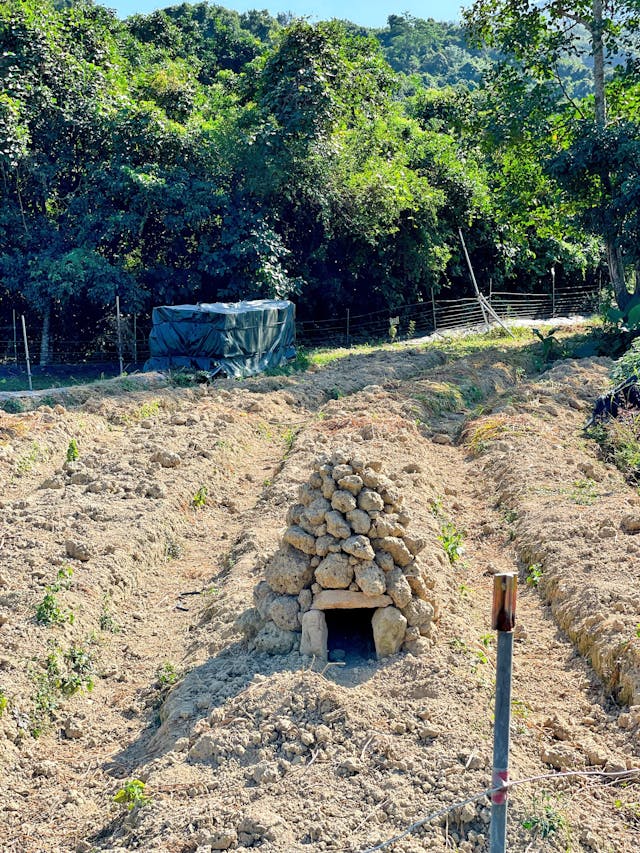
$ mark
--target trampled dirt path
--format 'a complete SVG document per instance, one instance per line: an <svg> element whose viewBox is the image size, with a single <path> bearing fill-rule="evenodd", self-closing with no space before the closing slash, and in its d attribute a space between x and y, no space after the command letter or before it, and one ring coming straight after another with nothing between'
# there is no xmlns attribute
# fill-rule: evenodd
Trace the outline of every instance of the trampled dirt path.
<svg viewBox="0 0 640 853"><path fill-rule="evenodd" d="M4 418L3 500L0 686L10 702L0 721L0 756L6 781L0 796L5 815L0 846L10 851L129 850L197 851L255 847L268 852L319 850L364 851L382 843L425 815L485 790L489 783L495 646L488 622L492 571L519 571L521 578L514 678L512 765L515 779L564 770L638 768L638 709L625 706L619 692L633 682L633 629L640 614L610 568L625 557L625 590L633 583L633 537L620 528L620 518L634 512L635 495L581 437L582 409L606 382L606 363L572 362L540 377L524 377L528 353L498 344L458 360L430 351L356 357L302 377L263 378L201 391L149 391L121 400L89 400L81 409ZM250 597L316 455L344 445L380 462L404 495L414 528L430 537L429 558L440 611L432 646L420 656L405 653L383 662L354 659L326 669L298 656L249 655L233 622L252 602ZM538 781L513 792L510 815L510 850L633 851L640 847L639 786L586 778ZM95 659L94 690L58 700L38 740L28 733L52 640L61 656L75 642ZM484 799L449 814L393 845L394 851L487 850L489 803ZM592 667L579 652L585 617L572 582L584 569L593 581L585 608L614 608L618 626L589 624L600 651ZM73 610L75 621L49 626L35 623L35 611L60 567L73 567L71 582L54 594L63 614ZM144 780L150 803L129 812L112 798L131 779ZM464 555L451 565L435 537L446 523L464 534ZM79 462L60 471L68 440L75 435L81 450ZM207 506L191 505L201 485L208 487Z"/></svg>

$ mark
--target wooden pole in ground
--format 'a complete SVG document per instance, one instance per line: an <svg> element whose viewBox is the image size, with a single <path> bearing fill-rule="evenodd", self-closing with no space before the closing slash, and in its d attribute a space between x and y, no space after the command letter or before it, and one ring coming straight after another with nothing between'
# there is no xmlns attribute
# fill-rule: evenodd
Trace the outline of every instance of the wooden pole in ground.
<svg viewBox="0 0 640 853"><path fill-rule="evenodd" d="M117 344L118 350L119 366L120 376L122 376L124 371L123 370L122 342L121 327L120 301L119 294L116 298L117 327Z"/></svg>
<svg viewBox="0 0 640 853"><path fill-rule="evenodd" d="M509 761L513 643L513 629L515 625L517 578L514 574L499 574L494 576L492 619L492 628L498 632L496 672L495 715L492 784L490 836L490 853L506 853L507 816L507 789L503 787L509 782Z"/></svg>
<svg viewBox="0 0 640 853"><path fill-rule="evenodd" d="M13 308L13 337L14 359L17 366L18 362L18 358L17 337L17 333L16 312Z"/></svg>
<svg viewBox="0 0 640 853"><path fill-rule="evenodd" d="M459 235L468 267L474 287L476 298L478 299L484 320L485 326L489 327L485 306L482 300L473 269L464 239L461 228L459 228Z"/></svg>
<svg viewBox="0 0 640 853"><path fill-rule="evenodd" d="M25 319L23 314L21 317L24 344L28 378L29 390L33 391L29 351L27 337Z"/></svg>
<svg viewBox="0 0 640 853"><path fill-rule="evenodd" d="M346 310L346 347L350 349L350 310L348 307Z"/></svg>
<svg viewBox="0 0 640 853"><path fill-rule="evenodd" d="M434 293L433 286L431 289L432 315L433 317L434 332L438 331L437 330L436 311L436 306Z"/></svg>
<svg viewBox="0 0 640 853"><path fill-rule="evenodd" d="M134 362L137 366L138 357L137 359L137 314L134 313L133 318L133 354Z"/></svg>
<svg viewBox="0 0 640 853"><path fill-rule="evenodd" d="M505 331L513 338L515 339L515 335L511 331L501 319L497 313L493 308L486 300L484 296L480 293L479 298L481 304L485 303L484 304L486 310L496 321L502 328Z"/></svg>
<svg viewBox="0 0 640 853"><path fill-rule="evenodd" d="M556 275L555 264L551 266L552 289L552 317L555 317L556 310L555 283Z"/></svg>

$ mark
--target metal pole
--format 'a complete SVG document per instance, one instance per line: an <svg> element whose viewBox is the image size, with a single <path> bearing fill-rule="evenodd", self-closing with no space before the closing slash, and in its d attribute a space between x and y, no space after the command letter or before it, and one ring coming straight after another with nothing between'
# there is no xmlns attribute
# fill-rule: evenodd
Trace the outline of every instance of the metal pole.
<svg viewBox="0 0 640 853"><path fill-rule="evenodd" d="M509 761L512 665L513 653L513 631L515 620L517 577L512 574L499 574L494 576L492 619L492 628L498 632L497 645L495 715L492 785L494 792L491 798L490 853L506 853L507 818L507 790L505 786L509 780Z"/></svg>
<svg viewBox="0 0 640 853"><path fill-rule="evenodd" d="M551 269L552 287L552 317L555 316L556 309L555 306L555 280L556 276L555 265L552 265Z"/></svg>
<svg viewBox="0 0 640 853"><path fill-rule="evenodd" d="M461 229L459 227L459 235L466 260L475 290L476 296L479 301L485 325L488 330L489 326L485 306L480 297L480 293L475 276L474 272L463 236Z"/></svg>
<svg viewBox="0 0 640 853"><path fill-rule="evenodd" d="M433 318L434 332L438 331L437 330L436 313L436 308L434 292L433 287L431 289L432 312Z"/></svg>
<svg viewBox="0 0 640 853"><path fill-rule="evenodd" d="M348 307L346 310L346 347L350 349L350 310Z"/></svg>
<svg viewBox="0 0 640 853"><path fill-rule="evenodd" d="M123 363L122 348L121 325L120 304L119 295L116 298L117 326L117 340L119 363L120 372L120 376L124 375L123 374Z"/></svg>
<svg viewBox="0 0 640 853"><path fill-rule="evenodd" d="M13 308L13 337L14 359L17 366L18 360L17 335L16 312Z"/></svg>
<svg viewBox="0 0 640 853"><path fill-rule="evenodd" d="M27 369L28 377L29 389L32 393L33 390L30 364L30 360L27 337L25 320L24 315L21 315L21 318L23 334L25 352Z"/></svg>

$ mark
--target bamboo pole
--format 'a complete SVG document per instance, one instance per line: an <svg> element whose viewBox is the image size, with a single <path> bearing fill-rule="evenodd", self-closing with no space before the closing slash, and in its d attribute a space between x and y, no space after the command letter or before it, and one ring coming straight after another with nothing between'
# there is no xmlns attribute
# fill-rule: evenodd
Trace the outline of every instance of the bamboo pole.
<svg viewBox="0 0 640 853"><path fill-rule="evenodd" d="M28 378L29 390L31 392L33 391L32 378L31 372L29 351L27 337L25 319L23 314L21 317L24 344L26 361Z"/></svg>
<svg viewBox="0 0 640 853"><path fill-rule="evenodd" d="M492 619L492 628L498 632L496 672L495 713L491 809L490 838L490 853L505 853L507 828L507 790L503 788L509 782L509 762L513 644L513 629L515 625L517 578L512 574L499 574L494 576Z"/></svg>
<svg viewBox="0 0 640 853"><path fill-rule="evenodd" d="M464 239L461 228L458 228L459 235L468 267L474 287L475 293L481 308L482 313L485 325L488 329L489 327L485 306L483 303L477 282Z"/></svg>

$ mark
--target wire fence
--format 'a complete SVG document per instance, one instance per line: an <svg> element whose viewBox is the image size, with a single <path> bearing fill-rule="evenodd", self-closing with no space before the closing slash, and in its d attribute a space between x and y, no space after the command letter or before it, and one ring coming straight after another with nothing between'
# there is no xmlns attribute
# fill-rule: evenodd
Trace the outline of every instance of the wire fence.
<svg viewBox="0 0 640 853"><path fill-rule="evenodd" d="M432 334L437 331L476 326L484 323L483 312L477 298L439 299L432 296L431 300L404 306L392 311L386 310L352 315L348 310L344 316L323 320L303 320L297 322L297 338L300 343L310 345L334 344L348 346L355 342L392 337L411 337ZM553 292L541 294L494 291L487 301L502 320L544 319L575 314L589 314L596 310L601 300L600 289L585 285L579 288L557 288Z"/></svg>
<svg viewBox="0 0 640 853"><path fill-rule="evenodd" d="M484 323L483 312L477 298L440 299L433 295L430 300L402 306L392 310L387 309L355 314L347 310L344 315L321 320L303 319L296 322L296 336L299 344L305 346L342 346L389 338L409 338L428 335L438 331L478 326ZM487 301L502 320L537 319L551 319L557 316L592 313L601 301L600 290L586 285L582 287L555 288L551 293L529 293L502 291L492 291ZM100 324L102 331L76 339L52 337L48 353L47 365L84 365L88 366L113 365L119 361L118 338L114 315L107 315ZM149 356L150 316L124 315L121 324L122 353L127 369L142 365ZM21 326L19 322L0 324L0 365L24 365L26 360ZM40 320L26 316L27 340L32 364L39 365L41 342Z"/></svg>

